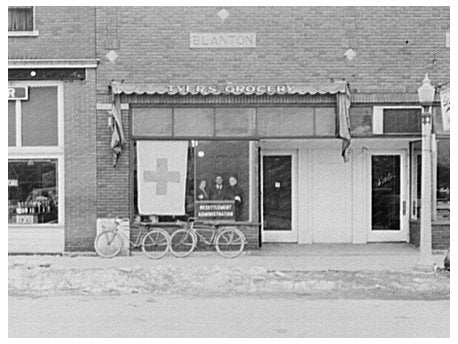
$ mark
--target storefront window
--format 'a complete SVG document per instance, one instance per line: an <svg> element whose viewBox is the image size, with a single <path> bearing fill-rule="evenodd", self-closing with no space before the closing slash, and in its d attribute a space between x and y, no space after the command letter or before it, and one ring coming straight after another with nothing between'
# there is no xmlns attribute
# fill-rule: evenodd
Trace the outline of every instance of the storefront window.
<svg viewBox="0 0 458 344"><path fill-rule="evenodd" d="M57 159L10 159L8 163L8 219L10 224L54 224L58 222L58 211L59 205L57 181Z"/></svg>
<svg viewBox="0 0 458 344"><path fill-rule="evenodd" d="M450 216L450 138L440 138L437 142L437 177L436 200L436 216L438 220L449 220ZM416 213L416 218L421 218L421 165L422 161L421 152L421 145L417 144L412 154L416 155L413 160L415 177L413 175L415 183L412 189L413 193L412 196L416 199L414 204L415 208L413 215Z"/></svg>
<svg viewBox="0 0 458 344"><path fill-rule="evenodd" d="M234 207L234 219L237 221L247 221L249 218L249 188L250 184L249 177L250 166L249 161L249 141L199 141L195 147L196 159L195 179L196 183L196 194L195 198L196 202L209 201L223 201L233 202L233 204L227 203L227 207ZM196 215L199 215L197 207L195 207Z"/></svg>
<svg viewBox="0 0 458 344"><path fill-rule="evenodd" d="M250 141L203 141L189 140L186 182L185 209L186 214L182 216L157 216L160 222L173 221L178 218L184 220L188 217L197 217L212 220L216 219L232 221L250 221L250 167L250 152L251 146ZM134 204L135 214L140 216L145 214L138 214L137 201L137 173L134 175Z"/></svg>
<svg viewBox="0 0 458 344"><path fill-rule="evenodd" d="M437 195L436 193L437 201L437 218L440 219L445 220L450 218L450 138L444 139L438 139L437 150Z"/></svg>

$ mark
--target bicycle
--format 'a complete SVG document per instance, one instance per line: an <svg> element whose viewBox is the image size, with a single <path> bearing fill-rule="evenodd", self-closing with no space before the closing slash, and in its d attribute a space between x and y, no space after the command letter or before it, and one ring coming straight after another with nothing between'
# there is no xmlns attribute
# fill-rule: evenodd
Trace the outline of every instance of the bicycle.
<svg viewBox="0 0 458 344"><path fill-rule="evenodd" d="M134 243L119 230L121 225L130 219L125 219L117 218L115 221L115 226L110 228L103 226L102 232L97 235L93 244L98 255L104 258L111 258L118 255L124 245L125 238L129 241L130 247L137 248L141 246L143 252L148 258L155 259L162 258L168 251L170 247L170 237L164 229L160 228L154 228L148 231L149 223L140 223L140 231Z"/></svg>
<svg viewBox="0 0 458 344"><path fill-rule="evenodd" d="M177 257L182 258L187 256L193 252L196 247L199 240L203 242L207 246L215 246L218 253L225 258L233 258L237 256L242 252L246 242L246 237L241 231L234 227L230 226L226 223L219 223L211 221L200 220L195 218L189 218L187 222L177 222L182 228L174 232L170 238L170 252ZM210 238L209 240L200 232L210 232Z"/></svg>

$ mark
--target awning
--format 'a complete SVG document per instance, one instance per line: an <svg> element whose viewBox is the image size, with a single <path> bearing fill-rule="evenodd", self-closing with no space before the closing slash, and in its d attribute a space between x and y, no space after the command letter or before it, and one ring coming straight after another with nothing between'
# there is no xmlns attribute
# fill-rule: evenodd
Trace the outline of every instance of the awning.
<svg viewBox="0 0 458 344"><path fill-rule="evenodd" d="M149 83L128 83L113 81L111 84L112 93L116 94L159 95L253 95L278 95L297 94L302 95L329 94L346 93L346 81L341 81L324 84L231 84L220 84L216 85L198 84L171 84Z"/></svg>
<svg viewBox="0 0 458 344"><path fill-rule="evenodd" d="M131 94L142 95L215 95L304 95L327 94L335 94L337 103L336 120L338 125L337 129L336 136L342 139L342 155L346 163L349 159L351 148L351 135L349 115L349 110L351 101L348 83L343 81L321 84L259 84L255 85L241 84L206 85L192 84L180 84L138 83L128 83L113 81L111 84L111 91L115 99L119 100L120 94L133 95ZM115 162L122 148L122 140L118 140L114 137L115 141L119 143L120 150L115 152ZM113 136L117 131L113 130Z"/></svg>

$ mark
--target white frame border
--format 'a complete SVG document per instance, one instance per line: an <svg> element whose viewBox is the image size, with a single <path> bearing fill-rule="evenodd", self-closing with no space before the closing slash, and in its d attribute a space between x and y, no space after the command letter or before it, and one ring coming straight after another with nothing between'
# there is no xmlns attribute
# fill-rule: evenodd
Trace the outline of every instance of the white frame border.
<svg viewBox="0 0 458 344"><path fill-rule="evenodd" d="M393 106L387 105L389 106L373 106L373 134L377 135L381 135L385 134L383 130L383 114L385 109L417 109L421 110L423 108L420 106Z"/></svg>
<svg viewBox="0 0 458 344"><path fill-rule="evenodd" d="M42 228L46 227L51 228L65 228L65 175L64 134L64 85L62 81L9 81L8 84L11 87L17 86L36 87L57 87L57 91L58 141L58 146L42 146L24 147L22 146L8 147L8 160L21 159L57 159L57 181L59 205L58 216L58 224L36 224L30 225L12 224L8 224L8 228ZM19 136L21 141L22 134L21 129L19 129ZM16 120L16 132L18 132L18 121ZM16 110L18 109L17 102L21 101L16 99ZM16 119L22 115L16 113ZM19 105L20 110L22 105Z"/></svg>
<svg viewBox="0 0 458 344"><path fill-rule="evenodd" d="M261 241L264 243L276 242L283 243L298 243L299 236L298 235L298 224L297 219L298 211L298 149L284 149L280 150L270 149L261 149L261 162L260 185L261 197L260 201L261 223ZM291 232L283 231L272 231L274 230L264 231L264 218L263 199L264 195L263 184L263 168L264 170L263 159L264 156L275 156L277 155L289 155L292 157L291 176L291 184L292 192L291 197L292 202L291 225L292 229Z"/></svg>
<svg viewBox="0 0 458 344"><path fill-rule="evenodd" d="M370 150L368 156L369 156L368 163L368 203L369 225L367 238L367 242L409 242L409 229L410 207L410 203L409 186L410 186L408 153L408 149L387 149L385 150ZM371 195L372 191L372 157L377 155L400 155L400 169L401 179L400 184L401 190L400 199L400 230L388 230L372 231L372 199ZM405 202L406 209L405 214L402 213L403 207L403 202Z"/></svg>
<svg viewBox="0 0 458 344"><path fill-rule="evenodd" d="M9 7L16 8L27 8L32 7L33 15L33 29L30 31L8 31L8 37L35 37L39 36L39 32L36 28L36 6L11 6Z"/></svg>

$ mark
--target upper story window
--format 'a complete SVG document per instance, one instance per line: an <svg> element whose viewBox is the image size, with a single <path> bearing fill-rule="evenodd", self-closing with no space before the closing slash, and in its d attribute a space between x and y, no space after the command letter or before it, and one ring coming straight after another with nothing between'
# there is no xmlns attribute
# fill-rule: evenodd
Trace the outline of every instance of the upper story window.
<svg viewBox="0 0 458 344"><path fill-rule="evenodd" d="M34 7L18 6L8 7L8 30L9 36L33 36L38 35L38 31L35 30L35 18Z"/></svg>
<svg viewBox="0 0 458 344"><path fill-rule="evenodd" d="M59 153L63 146L62 132L59 128L62 124L62 87L59 82L9 82L8 111L8 145L11 152L15 151L20 152L25 149L39 150L45 148Z"/></svg>
<svg viewBox="0 0 458 344"><path fill-rule="evenodd" d="M382 135L380 134L395 135L401 134L420 135L421 133L421 106L373 106L373 134Z"/></svg>

